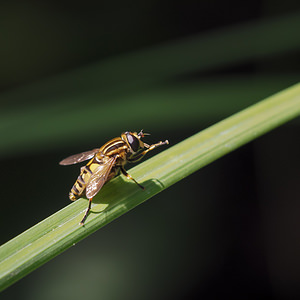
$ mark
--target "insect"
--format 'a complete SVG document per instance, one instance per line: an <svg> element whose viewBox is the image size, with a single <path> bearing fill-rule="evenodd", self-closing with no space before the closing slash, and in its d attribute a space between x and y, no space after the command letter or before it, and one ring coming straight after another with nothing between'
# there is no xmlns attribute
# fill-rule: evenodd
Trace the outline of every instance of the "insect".
<svg viewBox="0 0 300 300"><path fill-rule="evenodd" d="M62 160L59 164L62 165L70 165L79 163L91 159L88 163L80 169L80 173L69 194L69 198L73 201L77 199L85 192L86 196L89 200L88 207L80 224L83 225L91 208L92 199L100 190L104 184L121 172L123 174L129 179L133 180L140 188L144 189L144 187L135 180L132 176L128 174L124 168L124 166L127 162L132 163L136 162L142 159L145 154L159 146L169 144L168 140L163 142L161 141L155 144L149 145L141 140L144 136L149 135L141 130L139 133L126 131L119 137L114 138L106 143L100 148L95 149L70 156Z"/></svg>

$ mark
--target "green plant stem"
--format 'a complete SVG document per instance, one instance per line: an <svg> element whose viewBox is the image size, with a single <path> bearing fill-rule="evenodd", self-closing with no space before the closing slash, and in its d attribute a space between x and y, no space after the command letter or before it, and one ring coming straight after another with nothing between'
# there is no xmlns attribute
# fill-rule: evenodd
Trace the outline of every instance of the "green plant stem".
<svg viewBox="0 0 300 300"><path fill-rule="evenodd" d="M87 200L80 199L26 231L0 247L0 290L2 290L84 238L159 192L211 162L269 131L294 118L300 114L300 83L234 115L164 151L134 168L130 170L131 175L145 186L146 190L142 191L134 184L129 182L121 176L116 178L103 187L101 191L94 200L91 212L88 217L84 227L78 226L87 205Z"/></svg>

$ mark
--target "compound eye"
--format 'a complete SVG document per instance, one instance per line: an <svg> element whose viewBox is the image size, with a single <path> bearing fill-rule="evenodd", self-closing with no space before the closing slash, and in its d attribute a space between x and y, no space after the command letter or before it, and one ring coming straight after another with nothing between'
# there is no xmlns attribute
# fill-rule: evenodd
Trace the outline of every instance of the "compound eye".
<svg viewBox="0 0 300 300"><path fill-rule="evenodd" d="M140 144L139 139L133 135L131 134L127 134L127 139L130 146L133 152L137 152L139 150Z"/></svg>

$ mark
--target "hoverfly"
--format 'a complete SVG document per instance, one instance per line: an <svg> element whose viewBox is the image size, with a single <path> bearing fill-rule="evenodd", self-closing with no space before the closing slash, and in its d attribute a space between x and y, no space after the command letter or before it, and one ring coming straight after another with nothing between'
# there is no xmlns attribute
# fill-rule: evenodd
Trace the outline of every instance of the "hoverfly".
<svg viewBox="0 0 300 300"><path fill-rule="evenodd" d="M75 164L91 159L85 166L81 167L80 173L69 194L69 198L73 201L79 198L85 192L86 196L89 200L88 207L80 224L83 225L91 208L92 199L100 190L104 184L121 172L123 174L129 179L133 180L140 188L145 189L132 176L128 174L124 168L124 166L127 162L132 163L136 162L143 158L145 154L157 147L162 145L169 144L168 140L163 142L161 141L155 144L149 145L145 143L141 140L145 135L149 135L142 130L138 133L134 132L125 132L121 134L121 137L117 137L109 141L99 148L73 155L62 160L59 164L62 165L68 165Z"/></svg>

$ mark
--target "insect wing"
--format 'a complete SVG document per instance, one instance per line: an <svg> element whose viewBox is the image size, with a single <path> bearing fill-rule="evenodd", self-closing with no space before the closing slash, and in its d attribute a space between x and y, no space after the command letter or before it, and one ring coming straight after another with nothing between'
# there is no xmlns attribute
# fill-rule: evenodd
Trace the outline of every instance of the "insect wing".
<svg viewBox="0 0 300 300"><path fill-rule="evenodd" d="M116 157L111 157L109 158L103 158L103 162L95 171L91 178L86 187L86 197L89 199L93 198L100 190L107 180L108 176L110 173L112 168L115 163L116 159Z"/></svg>
<svg viewBox="0 0 300 300"><path fill-rule="evenodd" d="M76 164L92 158L99 150L99 148L98 148L88 151L73 155L66 158L59 162L60 165L67 165Z"/></svg>

